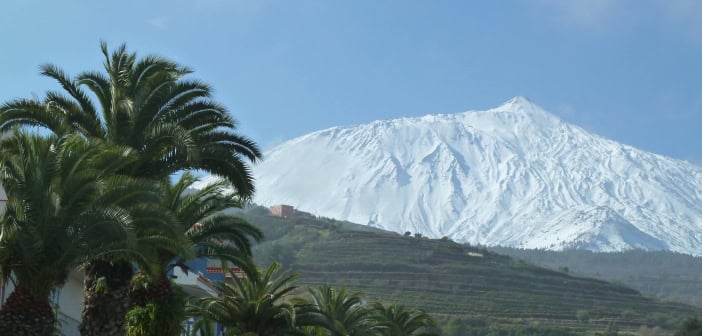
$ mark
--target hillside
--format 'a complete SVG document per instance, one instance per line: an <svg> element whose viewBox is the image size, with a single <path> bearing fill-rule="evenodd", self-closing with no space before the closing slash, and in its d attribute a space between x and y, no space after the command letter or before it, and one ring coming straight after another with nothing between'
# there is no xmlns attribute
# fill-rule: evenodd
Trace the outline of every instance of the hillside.
<svg viewBox="0 0 702 336"><path fill-rule="evenodd" d="M288 141L268 151L262 163L254 167L257 183L256 203L264 205L290 204L319 216L341 219L398 232L418 232L433 238L447 236L456 241L479 245L558 250L580 248L598 251L616 251L628 249L667 250L702 255L702 167L641 150L598 136L562 120L523 97L518 97L490 110L376 121L362 125L332 128L308 134Z"/></svg>
<svg viewBox="0 0 702 336"><path fill-rule="evenodd" d="M699 257L667 251L647 251L635 250L619 252L599 253L580 250L559 251L529 250L500 247L491 247L491 251L525 260L534 264L553 269L568 270L571 274L596 278L625 284L639 291L646 296L658 298L664 300L676 301L702 307L702 257Z"/></svg>
<svg viewBox="0 0 702 336"><path fill-rule="evenodd" d="M302 215L287 219L268 216L266 208L252 208L242 215L266 233L266 241L256 247L254 254L262 265L277 260L301 275L300 282L306 285L328 283L347 286L364 291L368 297L421 307L434 314L446 325L455 328L471 327L478 334L486 334L492 329L531 331L536 334L584 334L597 330L603 331L612 320L622 330L634 331L643 328L661 328L672 331L685 317L701 313L699 309L681 304L661 302L646 298L629 288L599 280L589 279L539 267L516 259L448 240L406 236L380 230L356 231L351 223Z"/></svg>

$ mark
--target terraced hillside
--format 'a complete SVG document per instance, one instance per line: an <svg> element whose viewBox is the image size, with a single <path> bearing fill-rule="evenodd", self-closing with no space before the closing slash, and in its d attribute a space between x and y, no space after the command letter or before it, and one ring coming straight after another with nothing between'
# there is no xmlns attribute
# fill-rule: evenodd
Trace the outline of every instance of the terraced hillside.
<svg viewBox="0 0 702 336"><path fill-rule="evenodd" d="M458 329L460 334L588 334L602 331L615 325L619 330L632 332L647 328L674 330L686 317L700 313L699 309L682 304L661 302L641 296L638 292L629 288L599 280L572 276L568 274L539 267L482 249L455 243L447 239L434 240L412 235L405 236L328 219L319 219L306 215L285 219L269 216L264 208L255 208L245 213L245 218L261 227L268 240L256 247L255 254L262 264L277 260L301 275L300 282L305 285L328 283L346 286L364 291L369 298L421 307L437 316L450 329Z"/></svg>
<svg viewBox="0 0 702 336"><path fill-rule="evenodd" d="M654 251L632 250L616 252L599 253L581 250L557 251L520 249L501 247L491 247L491 251L525 260L533 264L553 269L568 270L571 274L622 283L639 291L646 296L667 300L686 303L702 308L702 257L667 251Z"/></svg>

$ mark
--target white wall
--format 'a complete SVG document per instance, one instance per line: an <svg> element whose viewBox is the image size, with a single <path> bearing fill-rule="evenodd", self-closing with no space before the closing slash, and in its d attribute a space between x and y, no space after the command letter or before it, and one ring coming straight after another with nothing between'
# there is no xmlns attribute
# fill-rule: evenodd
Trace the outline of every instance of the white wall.
<svg viewBox="0 0 702 336"><path fill-rule="evenodd" d="M59 290L57 290L56 296L58 301L59 311L62 316L58 318L63 321L62 329L65 336L70 336L79 335L78 327L82 312L84 292L83 289L83 274L79 272L75 271L70 274L69 281Z"/></svg>
<svg viewBox="0 0 702 336"><path fill-rule="evenodd" d="M79 332L78 327L82 311L82 302L83 296L82 281L83 275L78 272L73 272L69 278L69 280L62 288L55 291L52 295L52 301L58 304L58 318L62 323L62 331L64 336L78 336ZM11 293L14 288L10 280L5 286L4 290L0 290L2 296L0 296L0 307Z"/></svg>

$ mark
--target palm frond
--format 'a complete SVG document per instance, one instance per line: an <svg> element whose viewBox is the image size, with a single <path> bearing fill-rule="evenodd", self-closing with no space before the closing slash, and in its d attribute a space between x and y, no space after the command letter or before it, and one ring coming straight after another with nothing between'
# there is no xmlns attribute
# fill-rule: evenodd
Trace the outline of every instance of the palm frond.
<svg viewBox="0 0 702 336"><path fill-rule="evenodd" d="M44 137L16 130L13 136L0 141L0 181L4 186L9 200L5 212L0 219L0 258L3 272L13 272L17 277L17 281L37 295L43 295L65 281L71 269L88 258L103 254L117 245L122 248L128 245L131 236L129 231L134 219L126 201L120 206L106 201L104 185L116 186L116 178L110 174L101 174L105 170L94 166L93 157L101 155L98 145L82 137L70 134L63 137L50 136ZM135 198L131 204L141 204Z"/></svg>
<svg viewBox="0 0 702 336"><path fill-rule="evenodd" d="M189 306L188 313L205 323L216 322L222 324L230 332L237 335L250 333L258 335L288 335L297 334L295 321L296 317L296 306L288 301L296 287L292 284L297 275L289 275L285 272L278 275L280 265L274 263L261 272L254 270L256 266L249 262L247 268L247 277L243 279L234 278L233 283L221 283L216 285L220 296L203 298L197 300Z"/></svg>
<svg viewBox="0 0 702 336"><path fill-rule="evenodd" d="M353 293L344 287L340 288L334 288L326 284L319 287L309 288L308 293L310 297L310 303L305 305L300 305L298 313L298 320L300 325L317 327L325 329L332 334L336 335L340 334L347 335L377 335L384 327L377 322L372 313L362 302L362 293Z"/></svg>
<svg viewBox="0 0 702 336"><path fill-rule="evenodd" d="M66 99L59 95L47 95L47 101L52 102L66 108L77 103L78 108L65 109L71 112L69 115L70 122L75 124L76 127L80 129L88 136L99 137L103 137L103 130L97 110L92 102L85 92L79 87L76 81L71 79L63 70L56 66L51 64L45 64L40 67L40 71L41 75L51 78L57 81L66 92L72 97L75 102Z"/></svg>
<svg viewBox="0 0 702 336"><path fill-rule="evenodd" d="M66 120L66 116L50 109L45 103L36 100L28 99L17 99L4 103L0 108L0 132L5 132L10 130L15 127L23 126L44 128L55 134L64 134L69 131L69 126Z"/></svg>
<svg viewBox="0 0 702 336"><path fill-rule="evenodd" d="M76 82L78 85L85 86L96 96L102 109L101 120L100 120L103 130L101 138L106 138L105 134L107 130L104 129L105 125L105 120L111 120L111 115L112 95L110 81L104 74L93 71L87 71L79 74L76 78Z"/></svg>

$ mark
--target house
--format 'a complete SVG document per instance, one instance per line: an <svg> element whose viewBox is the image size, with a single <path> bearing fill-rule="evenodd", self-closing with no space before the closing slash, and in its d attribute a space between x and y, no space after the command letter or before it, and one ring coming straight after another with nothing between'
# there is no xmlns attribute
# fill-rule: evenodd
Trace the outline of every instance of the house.
<svg viewBox="0 0 702 336"><path fill-rule="evenodd" d="M269 210L271 215L284 218L288 218L294 215L295 211L293 206L280 204L281 205L277 205L271 206Z"/></svg>
<svg viewBox="0 0 702 336"><path fill-rule="evenodd" d="M64 286L54 291L51 295L51 300L56 306L57 319L61 324L61 334L65 336L80 336L79 327L82 313L84 292L83 287L83 272L75 271L71 273L67 282ZM211 280L208 277L203 271L206 266L207 261L203 260L194 260L194 267L189 272L185 272L179 268L175 268L171 275L175 283L181 286L187 294L197 297L216 296L217 294ZM0 308L14 288L11 281L9 281L0 287ZM192 321L186 321L186 329L188 328L188 324L192 325Z"/></svg>
<svg viewBox="0 0 702 336"><path fill-rule="evenodd" d="M70 273L67 283L60 288L55 289L51 294L51 301L54 305L57 319L60 323L61 336L80 336L79 327L82 314L84 293L83 286L83 271L75 270ZM172 270L170 274L176 284L182 287L187 294L196 297L214 296L218 295L212 283L216 278L206 272L208 265L208 259L197 259L188 263L190 270L186 272L177 267ZM15 288L11 280L0 284L0 308ZM0 213L4 211L7 201L7 196L0 185ZM183 335L190 335L188 328L192 325L193 320L185 322L184 329L188 332ZM222 281L225 274L221 274Z"/></svg>
<svg viewBox="0 0 702 336"><path fill-rule="evenodd" d="M57 319L61 324L62 335L67 336L80 336L79 327L83 304L82 300L84 296L83 285L83 273L74 270L69 276L67 283L62 287L53 291L51 295L51 300L56 306ZM0 286L0 308L5 301L14 289L12 281L9 281Z"/></svg>

